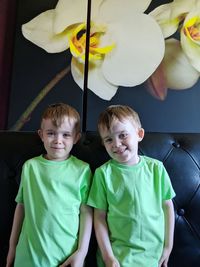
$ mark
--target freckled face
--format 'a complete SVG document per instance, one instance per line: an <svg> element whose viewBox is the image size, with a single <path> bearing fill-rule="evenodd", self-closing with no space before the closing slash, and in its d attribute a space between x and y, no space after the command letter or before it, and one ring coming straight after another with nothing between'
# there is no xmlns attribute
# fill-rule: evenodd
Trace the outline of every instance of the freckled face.
<svg viewBox="0 0 200 267"><path fill-rule="evenodd" d="M61 161L67 159L74 144L78 141L80 135L76 133L74 129L75 124L73 120L66 117L63 122L59 127L54 126L51 120L52 119L43 119L41 126L41 128L38 132L44 144L45 150L46 148L47 153L44 157L50 160Z"/></svg>
<svg viewBox="0 0 200 267"><path fill-rule="evenodd" d="M143 138L144 134L144 130L141 128L135 126L133 122L127 119L120 121L116 119L117 120L114 120L110 129L103 128L100 130L100 134L106 149L110 157L117 161L117 162L129 165L133 165L138 163L139 159L138 152L138 142L140 142Z"/></svg>

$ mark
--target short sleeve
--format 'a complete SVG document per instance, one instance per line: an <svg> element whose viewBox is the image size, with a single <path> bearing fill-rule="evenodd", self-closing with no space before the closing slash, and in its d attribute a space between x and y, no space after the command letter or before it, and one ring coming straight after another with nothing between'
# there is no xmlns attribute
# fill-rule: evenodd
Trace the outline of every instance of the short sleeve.
<svg viewBox="0 0 200 267"><path fill-rule="evenodd" d="M25 174L25 163L22 168L21 179L19 189L16 197L15 200L17 203L24 203L23 198L23 183L25 175L24 172Z"/></svg>
<svg viewBox="0 0 200 267"><path fill-rule="evenodd" d="M82 203L86 204L87 202L89 192L90 188L92 174L90 169L89 164L85 169L83 174L81 186L80 192L81 194Z"/></svg>
<svg viewBox="0 0 200 267"><path fill-rule="evenodd" d="M171 199L176 195L172 186L171 181L167 172L163 164L161 162L160 166L161 178L162 183L161 181L162 196L163 200L167 200Z"/></svg>
<svg viewBox="0 0 200 267"><path fill-rule="evenodd" d="M104 178L105 176L101 168L99 168L95 171L91 188L89 195L88 201L88 205L92 206L92 207L104 210L107 210L107 205L108 207L107 200L106 191L105 180Z"/></svg>

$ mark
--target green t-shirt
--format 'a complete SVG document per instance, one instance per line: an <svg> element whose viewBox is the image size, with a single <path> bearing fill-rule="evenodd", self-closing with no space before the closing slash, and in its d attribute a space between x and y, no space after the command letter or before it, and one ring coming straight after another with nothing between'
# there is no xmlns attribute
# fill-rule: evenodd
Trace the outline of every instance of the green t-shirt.
<svg viewBox="0 0 200 267"><path fill-rule="evenodd" d="M175 195L168 175L163 165L160 161L145 156L141 156L138 164L131 166L120 164L113 160L110 160L96 170L88 200L88 204L95 208L107 211L107 220L112 248L115 255L120 263L120 267L157 267L162 252L164 240L164 215L162 207L163 201L173 198ZM98 255L98 266L105 266L100 258Z"/></svg>
<svg viewBox="0 0 200 267"><path fill-rule="evenodd" d="M15 267L57 267L61 263L75 251L77 247L79 224L79 219L80 205L87 202L91 176L91 172L88 164L71 155L67 160L61 161L52 161L44 159L43 156L38 156L25 162L23 167L20 187L16 199L17 203L24 203L25 216L16 252Z"/></svg>

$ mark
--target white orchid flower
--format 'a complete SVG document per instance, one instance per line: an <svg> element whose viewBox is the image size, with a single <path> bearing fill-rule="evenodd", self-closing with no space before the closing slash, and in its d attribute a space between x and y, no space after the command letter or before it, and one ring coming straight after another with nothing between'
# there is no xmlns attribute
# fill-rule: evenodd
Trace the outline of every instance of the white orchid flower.
<svg viewBox="0 0 200 267"><path fill-rule="evenodd" d="M173 2L159 6L149 13L156 19L162 30L164 37L166 38L172 35L176 32L178 28L180 23L184 20L185 16L187 15L197 2L197 0L189 0L191 1L185 0L174 0Z"/></svg>
<svg viewBox="0 0 200 267"><path fill-rule="evenodd" d="M164 39L160 27L153 17L143 13L147 8L152 0L125 0L121 1L111 0L92 0L89 59L88 88L100 97L106 100L110 100L115 94L119 86L135 86L144 82L156 69L160 63L164 55ZM59 0L55 9L44 12L22 26L23 35L29 40L49 53L57 53L68 49L72 52L71 70L73 78L79 87L83 88L83 82L86 36L85 37L87 0Z"/></svg>
<svg viewBox="0 0 200 267"><path fill-rule="evenodd" d="M187 89L193 86L198 80L199 76L199 72L190 64L188 59L185 54L186 53L183 53L181 45L179 41L173 38L171 38L166 40L166 44L165 55L163 61L163 67L165 71L164 73L166 78L167 86L171 89Z"/></svg>
<svg viewBox="0 0 200 267"><path fill-rule="evenodd" d="M200 1L196 0L175 0L168 4L162 5L158 7L150 13L158 22L163 32L165 38L169 37L176 33L175 37L180 29L180 34L177 40L173 39L169 39L165 41L166 45L165 55L163 61L162 68L164 69L164 73L168 88L173 89L186 89L190 88L197 82L199 78L200 66Z"/></svg>
<svg viewBox="0 0 200 267"><path fill-rule="evenodd" d="M192 9L186 17L182 28L181 31L181 44L183 49L191 64L196 70L200 72L200 6L197 8Z"/></svg>

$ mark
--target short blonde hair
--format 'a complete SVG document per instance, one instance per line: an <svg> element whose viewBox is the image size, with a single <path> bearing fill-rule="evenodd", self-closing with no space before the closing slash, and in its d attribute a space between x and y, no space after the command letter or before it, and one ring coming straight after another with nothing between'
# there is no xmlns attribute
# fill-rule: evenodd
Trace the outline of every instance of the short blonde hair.
<svg viewBox="0 0 200 267"><path fill-rule="evenodd" d="M43 119L51 119L52 122L54 126L59 127L63 122L65 117L66 117L73 120L75 123L75 129L76 133L79 133L80 131L80 116L76 109L71 106L64 103L56 103L48 106L43 112L41 118L41 125Z"/></svg>
<svg viewBox="0 0 200 267"><path fill-rule="evenodd" d="M136 127L140 128L142 127L138 113L128 106L124 105L112 105L108 107L107 107L105 111L104 111L99 115L98 124L98 130L105 129L109 130L114 120L118 119L116 120L122 121L125 119L129 119Z"/></svg>

